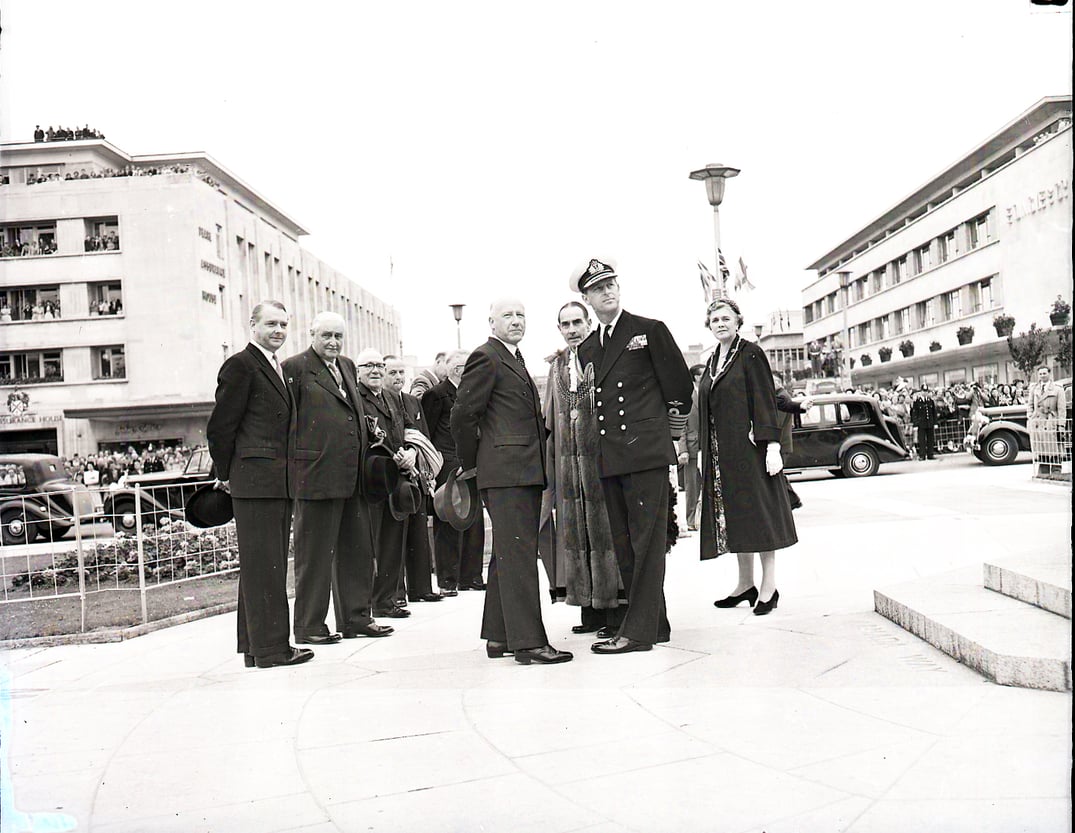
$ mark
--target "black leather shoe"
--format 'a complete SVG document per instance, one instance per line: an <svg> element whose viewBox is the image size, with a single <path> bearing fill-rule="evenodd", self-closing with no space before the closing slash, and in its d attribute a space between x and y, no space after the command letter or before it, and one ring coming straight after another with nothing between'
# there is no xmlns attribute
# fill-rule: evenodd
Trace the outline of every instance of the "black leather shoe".
<svg viewBox="0 0 1075 833"><path fill-rule="evenodd" d="M374 616L382 618L406 618L411 615L410 611L404 609L398 606L391 606L393 607L382 609L377 609L372 612Z"/></svg>
<svg viewBox="0 0 1075 833"><path fill-rule="evenodd" d="M779 591L775 589L769 601L765 602L759 600L754 607L754 615L765 615L777 608L779 599Z"/></svg>
<svg viewBox="0 0 1075 833"><path fill-rule="evenodd" d="M432 592L409 598L411 602L438 602L443 600L443 595Z"/></svg>
<svg viewBox="0 0 1075 833"><path fill-rule="evenodd" d="M737 595L731 595L719 600L715 601L714 604L717 608L733 608L743 601L747 601L752 608L758 600L758 592L757 588L753 586L746 591Z"/></svg>
<svg viewBox="0 0 1075 833"><path fill-rule="evenodd" d="M514 653L514 651L508 648L506 643L497 642L489 639L486 646L488 657L494 659L503 657Z"/></svg>
<svg viewBox="0 0 1075 833"><path fill-rule="evenodd" d="M596 636L600 639L610 639L618 635L618 628L606 625L600 628L596 632Z"/></svg>
<svg viewBox="0 0 1075 833"><path fill-rule="evenodd" d="M279 666L288 666L301 664L310 660L314 657L314 653L310 650L291 647L287 653L277 654L254 658L255 664L257 668L269 668Z"/></svg>
<svg viewBox="0 0 1075 833"><path fill-rule="evenodd" d="M371 622L352 629L344 630L342 636L345 639L351 639L363 636L374 638L379 637L385 637L394 632L394 628L386 625L381 625L375 622Z"/></svg>
<svg viewBox="0 0 1075 833"><path fill-rule="evenodd" d="M550 644L539 648L519 650L514 651L515 662L526 665L533 663L546 664L564 663L573 660L573 653L555 650Z"/></svg>
<svg viewBox="0 0 1075 833"><path fill-rule="evenodd" d="M619 636L609 640L595 643L591 645L591 651L598 654L619 654L638 651L649 651L653 648L652 644L639 642L622 636Z"/></svg>
<svg viewBox="0 0 1075 833"><path fill-rule="evenodd" d="M481 591L486 589L485 583L480 579L477 579L460 585L458 590L477 590Z"/></svg>
<svg viewBox="0 0 1075 833"><path fill-rule="evenodd" d="M595 632L599 630L599 626L582 624L571 627L572 634L582 634Z"/></svg>
<svg viewBox="0 0 1075 833"><path fill-rule="evenodd" d="M452 586L448 588L441 588L441 596L445 598L454 597L458 597L458 590Z"/></svg>
<svg viewBox="0 0 1075 833"><path fill-rule="evenodd" d="M255 667L255 657L251 654L244 654L244 664L246 668L251 668Z"/></svg>
<svg viewBox="0 0 1075 833"><path fill-rule="evenodd" d="M342 640L343 636L339 633L330 633L328 634L305 636L302 637L296 636L295 642L301 644L324 645L334 644Z"/></svg>

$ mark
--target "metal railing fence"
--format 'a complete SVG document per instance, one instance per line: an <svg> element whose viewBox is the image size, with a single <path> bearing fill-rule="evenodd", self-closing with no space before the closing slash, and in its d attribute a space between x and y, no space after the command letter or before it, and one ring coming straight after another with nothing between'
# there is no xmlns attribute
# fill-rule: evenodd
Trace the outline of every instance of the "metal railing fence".
<svg viewBox="0 0 1075 833"><path fill-rule="evenodd" d="M239 564L235 522L211 529L197 529L184 521L184 499L198 487L212 480L175 486L140 486L110 494L110 514L87 512L87 502L72 489L69 501L58 501L55 491L4 497L0 509L3 543L0 547L0 605L45 603L51 600L78 597L80 612L79 633L87 630L87 610L104 591L138 592L143 625L150 621L146 597L155 590L206 577L237 574ZM117 496L130 498L130 504L117 500Z"/></svg>

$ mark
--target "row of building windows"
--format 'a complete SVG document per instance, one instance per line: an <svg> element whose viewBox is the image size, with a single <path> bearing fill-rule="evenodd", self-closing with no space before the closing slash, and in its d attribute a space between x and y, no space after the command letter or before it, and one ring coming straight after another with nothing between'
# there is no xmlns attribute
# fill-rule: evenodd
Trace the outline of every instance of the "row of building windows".
<svg viewBox="0 0 1075 833"><path fill-rule="evenodd" d="M334 311L344 318L349 330L356 333L363 343L357 348L374 345L386 346L398 341L398 333L394 333L391 323L381 318L372 310L309 275L303 287L301 280L301 270L287 263L285 272L279 258L269 252L263 252L259 262L255 244L237 235L236 240L239 271L241 316L244 321L250 316L251 299L274 298L282 301L297 321L307 325L319 311Z"/></svg>
<svg viewBox="0 0 1075 833"><path fill-rule="evenodd" d="M0 385L21 385L82 381L65 379L62 349L0 353ZM125 379L125 348L121 345L91 346L91 379L96 380Z"/></svg>
<svg viewBox="0 0 1075 833"><path fill-rule="evenodd" d="M43 221L0 224L0 257L21 257L57 254L74 254L76 251L60 251L57 240L56 219ZM82 252L105 251L119 251L120 243L118 217L104 217L82 218L84 236Z"/></svg>
<svg viewBox="0 0 1075 833"><path fill-rule="evenodd" d="M847 289L849 306L943 264L964 253L974 250L995 240L995 209L990 209L870 272L850 282ZM840 310L839 289L804 307L804 322L809 323Z"/></svg>
<svg viewBox="0 0 1075 833"><path fill-rule="evenodd" d="M119 281L86 283L86 301L73 310L61 308L59 284L9 287L0 290L0 323L58 320L64 318L80 318L90 316L123 315L122 285Z"/></svg>
<svg viewBox="0 0 1075 833"><path fill-rule="evenodd" d="M935 326L996 308L993 281L998 277L994 275L941 294L851 327L848 332L849 348L854 348ZM835 332L827 338L839 338L839 333Z"/></svg>

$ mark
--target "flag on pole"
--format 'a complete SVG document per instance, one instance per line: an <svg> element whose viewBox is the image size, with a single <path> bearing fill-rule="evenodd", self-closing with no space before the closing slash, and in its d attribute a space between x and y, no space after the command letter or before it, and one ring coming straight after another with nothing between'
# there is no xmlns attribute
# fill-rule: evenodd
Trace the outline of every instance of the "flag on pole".
<svg viewBox="0 0 1075 833"><path fill-rule="evenodd" d="M738 270L735 281L735 287L737 291L743 288L753 290L755 287L749 280L747 276L747 267L742 257L738 258Z"/></svg>
<svg viewBox="0 0 1075 833"><path fill-rule="evenodd" d="M730 276L730 271L728 267L722 251L718 249L719 270L723 281L725 284Z"/></svg>
<svg viewBox="0 0 1075 833"><path fill-rule="evenodd" d="M723 286L715 277L700 259L697 263L700 273L700 279L707 304L712 302L716 298L724 296Z"/></svg>

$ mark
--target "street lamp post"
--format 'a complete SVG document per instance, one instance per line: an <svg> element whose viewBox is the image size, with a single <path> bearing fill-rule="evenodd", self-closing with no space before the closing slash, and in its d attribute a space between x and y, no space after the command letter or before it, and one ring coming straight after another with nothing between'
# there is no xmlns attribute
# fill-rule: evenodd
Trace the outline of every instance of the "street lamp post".
<svg viewBox="0 0 1075 833"><path fill-rule="evenodd" d="M724 274L720 264L720 228L719 207L723 199L726 180L736 176L740 173L740 169L729 167L715 163L690 173L690 179L695 180L701 180L705 182L708 202L713 208L713 219L716 272L722 296L727 296Z"/></svg>
<svg viewBox="0 0 1075 833"><path fill-rule="evenodd" d="M461 349L461 322L463 309L466 304L450 304L457 327L457 349Z"/></svg>
<svg viewBox="0 0 1075 833"><path fill-rule="evenodd" d="M840 353L839 358L841 385L844 389L851 387L851 375L846 363L849 352L850 340L848 326L849 281L851 272L847 271L839 271L838 275L841 293L842 316Z"/></svg>

